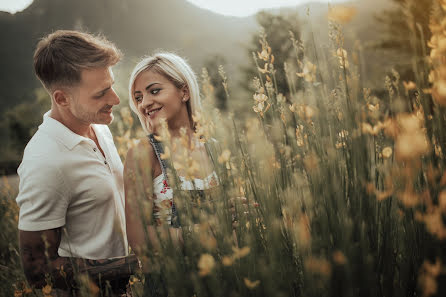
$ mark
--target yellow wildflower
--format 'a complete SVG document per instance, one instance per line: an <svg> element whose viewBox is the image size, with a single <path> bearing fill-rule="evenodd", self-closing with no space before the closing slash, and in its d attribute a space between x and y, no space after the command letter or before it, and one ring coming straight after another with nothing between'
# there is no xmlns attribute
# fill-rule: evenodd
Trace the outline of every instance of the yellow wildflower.
<svg viewBox="0 0 446 297"><path fill-rule="evenodd" d="M42 288L42 292L44 295L45 296L51 296L52 288L51 286L47 284L46 286Z"/></svg>
<svg viewBox="0 0 446 297"><path fill-rule="evenodd" d="M263 102L259 102L259 103L253 106L253 110L257 113L262 113L264 109L264 104Z"/></svg>
<svg viewBox="0 0 446 297"><path fill-rule="evenodd" d="M255 106L254 104L253 109L256 113L260 113L261 116L263 116L263 113L267 111L269 109L270 105L269 103L265 109L265 103L268 98L263 92L264 91L263 88L262 88L259 93L254 94L253 97L255 101Z"/></svg>
<svg viewBox="0 0 446 297"><path fill-rule="evenodd" d="M353 7L350 7L338 5L331 8L328 13L328 19L331 21L338 22L336 23L344 24L348 23L355 17L357 13L357 9Z"/></svg>
<svg viewBox="0 0 446 297"><path fill-rule="evenodd" d="M425 260L421 268L420 277L419 275L418 282L419 286L422 290L423 296L427 296L436 295L438 288L437 281L436 279L441 272L442 265L440 260L437 258L435 263L431 264L428 260Z"/></svg>
<svg viewBox="0 0 446 297"><path fill-rule="evenodd" d="M317 66L312 63L308 61L307 61L304 66L301 72L296 73L297 76L300 77L304 78L306 82L312 82L316 81L316 74Z"/></svg>
<svg viewBox="0 0 446 297"><path fill-rule="evenodd" d="M168 146L165 146L164 151L164 153L160 154L161 159L168 159L170 156L170 150Z"/></svg>
<svg viewBox="0 0 446 297"><path fill-rule="evenodd" d="M439 206L443 213L446 213L446 190L444 190L439 194L438 198L439 202Z"/></svg>
<svg viewBox="0 0 446 297"><path fill-rule="evenodd" d="M379 104L373 105L368 103L367 106L368 109L370 109L368 110L372 112L380 110L379 109Z"/></svg>
<svg viewBox="0 0 446 297"><path fill-rule="evenodd" d="M289 105L289 108L292 113L293 111L293 113L298 111L298 105L295 103L291 104L293 105Z"/></svg>
<svg viewBox="0 0 446 297"><path fill-rule="evenodd" d="M215 261L212 255L208 254L202 254L198 262L199 274L201 276L205 276L211 273L212 270L215 266Z"/></svg>
<svg viewBox="0 0 446 297"><path fill-rule="evenodd" d="M382 156L385 158L390 158L393 152L392 148L390 147L385 147L382 151Z"/></svg>
<svg viewBox="0 0 446 297"><path fill-rule="evenodd" d="M435 82L432 92L433 97L437 103L443 106L446 106L446 82L442 80L437 80L439 81Z"/></svg>
<svg viewBox="0 0 446 297"><path fill-rule="evenodd" d="M415 90L417 88L416 84L412 81L407 81L409 82L403 81L403 85L406 90L407 91L411 90Z"/></svg>
<svg viewBox="0 0 446 297"><path fill-rule="evenodd" d="M443 215L440 209L439 208L435 208L432 212L427 214L423 216L421 216L421 221L425 222L426 228L431 234L436 236L438 239L443 240L446 238L446 226L444 225L442 217Z"/></svg>
<svg viewBox="0 0 446 297"><path fill-rule="evenodd" d="M301 125L297 127L295 132L296 138L297 146L300 147L304 146L304 139L302 135L303 127L302 125Z"/></svg>
<svg viewBox="0 0 446 297"><path fill-rule="evenodd" d="M221 164L228 162L230 158L231 152L227 149L226 148L218 158L218 162Z"/></svg>
<svg viewBox="0 0 446 297"><path fill-rule="evenodd" d="M262 68L258 67L258 71L262 73L263 74L269 73L268 68L268 63L265 63L264 66L264 68Z"/></svg>
<svg viewBox="0 0 446 297"><path fill-rule="evenodd" d="M310 119L314 116L315 112L315 110L311 107L306 105L305 107L304 105L304 109L305 117L306 119Z"/></svg>
<svg viewBox="0 0 446 297"><path fill-rule="evenodd" d="M347 55L347 51L346 50L342 48L338 48L336 51L336 55L337 57L346 59L348 54Z"/></svg>
<svg viewBox="0 0 446 297"><path fill-rule="evenodd" d="M344 142L336 142L335 147L335 148L339 149L344 148L348 145Z"/></svg>
<svg viewBox="0 0 446 297"><path fill-rule="evenodd" d="M338 250L333 253L333 260L336 264L341 265L342 265L346 264L347 260L345 256L342 252Z"/></svg>
<svg viewBox="0 0 446 297"><path fill-rule="evenodd" d="M23 291L23 293L28 294L32 293L34 291L29 287L25 287Z"/></svg>
<svg viewBox="0 0 446 297"><path fill-rule="evenodd" d="M310 172L314 172L318 170L319 168L319 160L317 156L313 153L311 153L304 157L304 159L303 162L306 170Z"/></svg>
<svg viewBox="0 0 446 297"><path fill-rule="evenodd" d="M260 52L257 52L259 59L266 61L268 61L269 57L269 53L268 53L267 49L263 48L262 51L263 52L258 53Z"/></svg>
<svg viewBox="0 0 446 297"><path fill-rule="evenodd" d="M399 114L397 120L400 127L403 131L411 133L417 131L421 129L423 124L423 118L417 114L410 114L407 113L403 114Z"/></svg>
<svg viewBox="0 0 446 297"><path fill-rule="evenodd" d="M249 289L253 289L259 285L260 284L260 280L252 281L247 278L244 278L244 282L247 288Z"/></svg>
<svg viewBox="0 0 446 297"><path fill-rule="evenodd" d="M280 103L285 103L286 101L286 97L281 93L280 92L277 96L277 101Z"/></svg>
<svg viewBox="0 0 446 297"><path fill-rule="evenodd" d="M210 234L207 232L201 232L199 237L200 241L201 244L208 250L212 250L216 248L217 244L217 242L215 238L212 234Z"/></svg>
<svg viewBox="0 0 446 297"><path fill-rule="evenodd" d="M257 93L253 95L253 97L256 103L257 102L265 102L268 98L265 94L261 93Z"/></svg>
<svg viewBox="0 0 446 297"><path fill-rule="evenodd" d="M170 137L170 132L169 132L166 119L162 118L160 120L160 129L159 134L155 136L155 139L162 142L166 143L170 143L171 135Z"/></svg>
<svg viewBox="0 0 446 297"><path fill-rule="evenodd" d="M331 266L329 262L325 259L313 257L310 257L305 260L304 265L306 269L307 270L315 274L320 274L318 275L329 277L331 274Z"/></svg>
<svg viewBox="0 0 446 297"><path fill-rule="evenodd" d="M237 258L241 258L244 257L249 254L250 250L251 249L247 246L242 248L241 249L237 247L232 247L233 253L234 251L233 257L237 259Z"/></svg>
<svg viewBox="0 0 446 297"><path fill-rule="evenodd" d="M380 131L382 129L382 125L380 123L376 125L372 126L368 123L362 123L362 131L364 134L368 134L376 136Z"/></svg>
<svg viewBox="0 0 446 297"><path fill-rule="evenodd" d="M297 237L299 240L299 244L303 247L309 247L309 246L311 242L310 223L309 217L304 213L303 212L298 221L297 228Z"/></svg>
<svg viewBox="0 0 446 297"><path fill-rule="evenodd" d="M425 134L421 131L417 131L413 133L405 133L398 136L395 146L395 155L398 159L403 160L409 160L424 155L429 152L429 143L427 138Z"/></svg>
<svg viewBox="0 0 446 297"><path fill-rule="evenodd" d="M222 264L225 266L230 266L232 265L234 260L233 259L233 258L228 256L224 256L222 259Z"/></svg>

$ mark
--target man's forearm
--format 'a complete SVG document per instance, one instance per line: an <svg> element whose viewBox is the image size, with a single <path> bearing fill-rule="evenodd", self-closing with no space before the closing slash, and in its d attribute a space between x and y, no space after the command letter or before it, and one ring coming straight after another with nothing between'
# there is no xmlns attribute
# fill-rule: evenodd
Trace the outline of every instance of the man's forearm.
<svg viewBox="0 0 446 297"><path fill-rule="evenodd" d="M73 260L74 259L58 257L46 262L44 258L26 259L22 259L23 265L24 273L28 282L32 287L41 288L50 283L54 288L67 289L75 287L74 278L75 273L74 268L76 264Z"/></svg>
<svg viewBox="0 0 446 297"><path fill-rule="evenodd" d="M35 287L40 288L47 284L47 278L49 275L53 288L70 289L78 287L77 277L81 275L88 275L93 282L101 279L101 281L113 280L126 278L135 273L139 268L139 263L135 255L110 259L94 260L75 258L59 257L50 261L47 265L36 265L37 263L25 265L25 274L29 283Z"/></svg>

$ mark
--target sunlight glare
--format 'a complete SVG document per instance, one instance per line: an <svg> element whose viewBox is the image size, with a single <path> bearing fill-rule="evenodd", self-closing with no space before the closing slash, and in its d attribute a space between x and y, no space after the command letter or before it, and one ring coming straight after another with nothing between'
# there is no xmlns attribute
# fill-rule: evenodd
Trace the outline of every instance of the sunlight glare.
<svg viewBox="0 0 446 297"><path fill-rule="evenodd" d="M34 0L0 0L0 11L6 11L11 13L15 13L23 10L30 5L33 1Z"/></svg>

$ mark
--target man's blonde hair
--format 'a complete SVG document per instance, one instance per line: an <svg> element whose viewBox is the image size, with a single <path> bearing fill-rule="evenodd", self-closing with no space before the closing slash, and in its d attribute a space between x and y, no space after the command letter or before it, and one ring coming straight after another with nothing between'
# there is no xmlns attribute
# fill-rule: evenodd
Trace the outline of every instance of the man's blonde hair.
<svg viewBox="0 0 446 297"><path fill-rule="evenodd" d="M115 45L102 36L96 36L83 32L67 30L58 30L41 39L38 43L34 55L34 69L37 76L47 90L50 92L56 87L69 87L77 85L81 80L81 74L82 70L100 68L112 66L121 60L122 54Z"/></svg>

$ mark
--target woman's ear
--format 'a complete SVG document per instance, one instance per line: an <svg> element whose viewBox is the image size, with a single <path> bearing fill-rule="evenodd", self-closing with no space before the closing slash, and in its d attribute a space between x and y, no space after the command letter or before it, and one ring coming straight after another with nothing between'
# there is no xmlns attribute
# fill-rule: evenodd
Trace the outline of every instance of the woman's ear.
<svg viewBox="0 0 446 297"><path fill-rule="evenodd" d="M182 96L182 100L183 102L187 102L190 98L189 90L187 86L184 86L181 90Z"/></svg>

